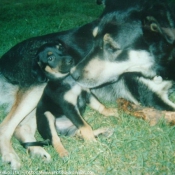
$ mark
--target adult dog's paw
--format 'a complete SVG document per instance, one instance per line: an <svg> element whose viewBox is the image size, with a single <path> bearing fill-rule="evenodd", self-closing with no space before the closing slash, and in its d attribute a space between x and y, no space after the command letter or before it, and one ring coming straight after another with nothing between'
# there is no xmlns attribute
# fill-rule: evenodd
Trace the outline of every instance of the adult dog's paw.
<svg viewBox="0 0 175 175"><path fill-rule="evenodd" d="M39 146L30 146L32 147L28 147L28 150L30 154L32 157L35 156L43 158L43 159L48 162L52 159L51 158L50 154L45 151L45 149Z"/></svg>
<svg viewBox="0 0 175 175"><path fill-rule="evenodd" d="M20 160L18 156L14 153L3 153L2 156L2 162L7 164L11 164L10 165L13 170L16 170L20 168L21 166Z"/></svg>

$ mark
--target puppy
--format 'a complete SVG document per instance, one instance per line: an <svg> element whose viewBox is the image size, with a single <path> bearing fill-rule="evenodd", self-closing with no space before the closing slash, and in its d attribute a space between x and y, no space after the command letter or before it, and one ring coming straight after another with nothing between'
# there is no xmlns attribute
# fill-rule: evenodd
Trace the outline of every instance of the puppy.
<svg viewBox="0 0 175 175"><path fill-rule="evenodd" d="M15 170L16 169L20 168L21 164L20 159L15 151L12 146L10 141L13 135L22 143L25 142L35 142L36 138L34 137L36 129L35 109L38 102L41 97L43 90L47 83L47 79L43 73L41 73L38 79L33 75L38 72L32 72L33 64L37 52L40 47L46 43L50 43L57 42L58 39L66 43L67 49L69 53L74 59L75 64L89 52L93 43L93 37L92 32L96 21L94 21L77 28L61 32L53 33L28 39L19 43L13 47L1 57L0 62L0 105L5 104L7 105L6 111L7 115L0 125L0 151L2 162L10 164L11 168ZM36 147L28 147L30 154L40 156L49 161L50 157L46 151L41 147Z"/></svg>
<svg viewBox="0 0 175 175"><path fill-rule="evenodd" d="M94 133L92 129L82 116L85 110L87 104L100 113L106 116L115 115L115 110L111 109L108 109L98 101L89 89L82 88L69 74L70 69L74 66L74 61L72 57L68 54L66 49L62 42L57 44L53 43L54 44L46 44L41 47L38 52L37 57L36 63L38 66L34 64L33 72L36 77L38 73L38 79L42 76L41 70L46 76L49 80L45 88L42 96L37 106L36 113L37 123L37 127L39 132L44 139L49 139L51 143L60 156L66 156L67 152L61 143L59 138L57 132L61 134L68 135L73 135L78 134L82 136L85 140L95 141ZM100 133L106 132L106 129L100 129L95 131L95 135L102 134Z"/></svg>

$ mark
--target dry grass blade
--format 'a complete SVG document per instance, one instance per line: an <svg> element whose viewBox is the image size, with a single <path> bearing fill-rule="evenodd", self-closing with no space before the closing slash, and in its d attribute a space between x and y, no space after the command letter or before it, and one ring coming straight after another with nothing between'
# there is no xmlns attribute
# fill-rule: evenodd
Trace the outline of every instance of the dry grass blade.
<svg viewBox="0 0 175 175"><path fill-rule="evenodd" d="M151 126L152 126L158 123L161 118L163 117L168 124L173 125L175 124L175 112L167 111L163 111L157 110L153 108L145 107L138 105L136 105L124 99L121 98L117 100L117 103L120 110L122 110L128 114L134 116L138 118L141 118L149 122Z"/></svg>

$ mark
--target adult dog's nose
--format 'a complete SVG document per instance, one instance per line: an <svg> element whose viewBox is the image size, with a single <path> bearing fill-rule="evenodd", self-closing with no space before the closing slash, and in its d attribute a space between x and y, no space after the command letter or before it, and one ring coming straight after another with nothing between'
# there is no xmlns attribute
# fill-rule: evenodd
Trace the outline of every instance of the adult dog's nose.
<svg viewBox="0 0 175 175"><path fill-rule="evenodd" d="M74 79L77 81L79 80L81 75L80 71L77 70L76 67L73 67L70 72L71 72L71 75L73 78Z"/></svg>

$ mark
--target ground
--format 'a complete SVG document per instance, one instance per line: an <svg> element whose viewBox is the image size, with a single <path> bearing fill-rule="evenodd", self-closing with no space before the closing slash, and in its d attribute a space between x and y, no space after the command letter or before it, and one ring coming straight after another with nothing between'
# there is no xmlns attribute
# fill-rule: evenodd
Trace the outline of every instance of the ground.
<svg viewBox="0 0 175 175"><path fill-rule="evenodd" d="M136 175L141 174L168 174L172 175L175 171L175 126L170 126L162 119L154 126L150 126L149 123L141 119L138 119L125 113L121 112L118 117L105 117L92 110L88 107L84 116L90 125L95 129L101 127L108 127L113 129L114 133L109 139L101 136L98 138L96 143L88 143L78 138L60 137L65 147L70 153L68 157L64 159L60 158L51 146L45 148L52 155L52 160L49 164L44 162L39 158L35 158L31 157L15 138L12 139L12 143L22 162L22 166L21 170L12 173L21 174L71 174L118 175L123 175L132 174ZM61 31L80 26L97 18L102 11L103 7L96 5L95 0L73 0L69 1L61 0L37 0L39 1L31 0L0 0L0 41L1 45L0 50L0 56L17 43L23 40L31 37L59 31ZM0 174L12 174L9 165L4 165L0 160ZM0 111L0 121L2 121L4 116L3 106ZM105 104L108 106L113 107L117 107L117 104ZM37 140L42 140L38 133L36 133Z"/></svg>

